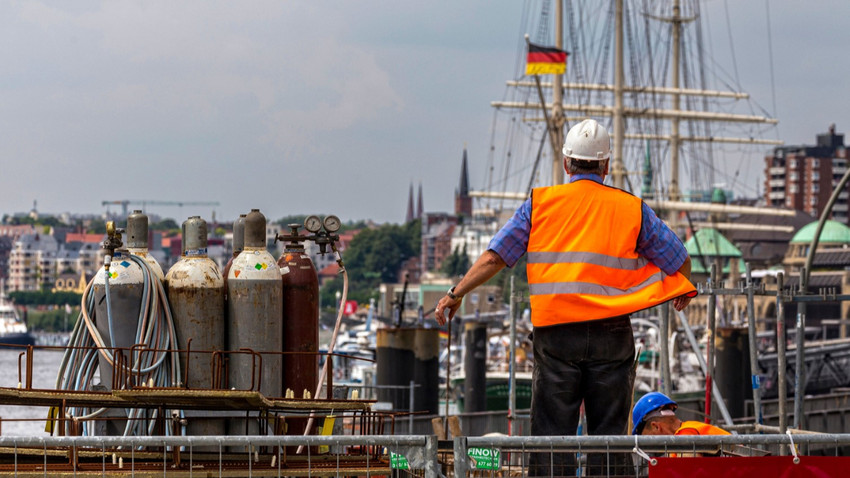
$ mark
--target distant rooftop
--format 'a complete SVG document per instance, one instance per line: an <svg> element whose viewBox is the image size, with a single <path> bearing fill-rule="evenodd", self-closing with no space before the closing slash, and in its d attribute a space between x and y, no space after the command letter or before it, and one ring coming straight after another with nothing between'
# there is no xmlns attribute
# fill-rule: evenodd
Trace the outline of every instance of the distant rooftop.
<svg viewBox="0 0 850 478"><path fill-rule="evenodd" d="M827 220L821 233L819 243L844 244L850 244L850 227L847 226L837 221L831 220ZM816 221L805 226L798 231L790 241L792 244L799 243L804 243L808 244L812 242L816 231L818 222Z"/></svg>
<svg viewBox="0 0 850 478"><path fill-rule="evenodd" d="M742 252L718 231L712 228L704 228L697 231L691 238L686 241L685 246L690 256L717 257L742 257Z"/></svg>

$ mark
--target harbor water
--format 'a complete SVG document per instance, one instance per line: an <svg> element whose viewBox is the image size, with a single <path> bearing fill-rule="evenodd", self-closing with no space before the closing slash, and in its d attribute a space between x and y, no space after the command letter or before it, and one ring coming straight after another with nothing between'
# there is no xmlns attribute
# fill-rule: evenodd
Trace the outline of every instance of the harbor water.
<svg viewBox="0 0 850 478"><path fill-rule="evenodd" d="M48 407L28 407L0 405L0 432L5 436L45 436L49 435L44 430ZM62 350L37 350L33 356L33 388L55 389L56 376L63 356ZM19 356L26 349L0 349L0 387L13 388L17 387L19 382L18 367ZM21 371L24 381L26 374L25 366L26 362L25 357L21 359L22 366Z"/></svg>

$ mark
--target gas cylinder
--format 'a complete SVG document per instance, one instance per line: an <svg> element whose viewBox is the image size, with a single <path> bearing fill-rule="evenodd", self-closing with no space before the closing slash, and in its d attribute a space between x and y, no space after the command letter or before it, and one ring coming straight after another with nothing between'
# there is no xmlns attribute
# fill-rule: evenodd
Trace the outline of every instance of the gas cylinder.
<svg viewBox="0 0 850 478"><path fill-rule="evenodd" d="M278 263L281 272L283 307L282 320L284 333L283 338L283 388L292 390L297 398L302 398L304 389L314 393L318 382L318 345L319 335L318 296L319 292L317 271L311 259L306 253L302 241L307 237L298 235L299 224L290 224L291 234L280 238L287 242ZM291 420L287 434L302 434L306 421L302 423Z"/></svg>
<svg viewBox="0 0 850 478"><path fill-rule="evenodd" d="M123 248L120 239L120 231L110 235L110 239L114 238L117 247L112 253L108 271L105 266L100 268L93 279L93 289L95 304L95 321L97 329L104 342L103 346L110 349L113 357L112 365L102 354L98 354L99 372L102 386L107 390L113 390L114 360L118 355L122 355L127 365L131 359L130 349L136 342L136 335L144 291L145 274L140 265L131 259L129 251ZM123 432L125 422L110 420L106 422L105 435L117 435ZM109 301L106 300L106 289L107 275L108 273ZM125 416L122 410L119 415Z"/></svg>
<svg viewBox="0 0 850 478"><path fill-rule="evenodd" d="M228 298L227 331L227 346L230 351L229 372L229 387L239 390L256 389L258 383L260 392L266 397L281 397L281 358L283 330L281 323L282 309L281 269L266 248L266 218L255 208L244 218L244 250L234 259L227 276ZM250 354L235 352L245 348L258 352L271 352L262 356L262 364Z"/></svg>
<svg viewBox="0 0 850 478"><path fill-rule="evenodd" d="M132 254L143 258L160 281L164 280L163 270L154 257L149 254L148 229L148 217L139 210L135 210L127 217L126 240L127 250Z"/></svg>
<svg viewBox="0 0 850 478"><path fill-rule="evenodd" d="M239 218L233 223L232 243L233 245L232 257L228 261L223 271L223 275L226 280L234 259L241 253L244 248L244 225L246 214L240 214ZM225 291L227 286L225 281Z"/></svg>
<svg viewBox="0 0 850 478"><path fill-rule="evenodd" d="M213 384L212 351L222 351L225 347L225 325L224 280L217 265L207 254L207 223L197 215L187 219L182 225L183 252L179 261L171 267L166 276L168 296L177 335L178 346L181 351L180 356L181 366L185 367L184 374L185 385L190 389L211 389ZM226 430L225 421L212 419L194 420L191 411L186 411L189 435L223 435Z"/></svg>

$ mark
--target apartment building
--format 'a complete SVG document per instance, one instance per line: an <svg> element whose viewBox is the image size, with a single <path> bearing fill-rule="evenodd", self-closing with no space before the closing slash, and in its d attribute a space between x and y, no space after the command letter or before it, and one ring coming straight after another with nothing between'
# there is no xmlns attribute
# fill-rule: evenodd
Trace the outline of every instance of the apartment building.
<svg viewBox="0 0 850 478"><path fill-rule="evenodd" d="M765 193L766 203L773 207L782 207L801 211L816 217L820 216L834 190L847 170L847 154L844 142L844 134L835 133L835 125L831 125L827 133L816 135L816 144L812 146L784 146L775 148L772 155L766 156ZM831 218L844 224L848 224L848 199L850 192L849 183L839 195L832 209Z"/></svg>
<svg viewBox="0 0 850 478"><path fill-rule="evenodd" d="M35 232L33 226L28 224L24 225L14 225L0 224L0 282L8 282L9 260L10 255L15 243L21 235Z"/></svg>
<svg viewBox="0 0 850 478"><path fill-rule="evenodd" d="M10 291L35 291L40 290L44 287L51 287L58 272L56 268L59 245L54 237L46 234L33 233L21 235L15 243L9 257L9 278L7 286Z"/></svg>

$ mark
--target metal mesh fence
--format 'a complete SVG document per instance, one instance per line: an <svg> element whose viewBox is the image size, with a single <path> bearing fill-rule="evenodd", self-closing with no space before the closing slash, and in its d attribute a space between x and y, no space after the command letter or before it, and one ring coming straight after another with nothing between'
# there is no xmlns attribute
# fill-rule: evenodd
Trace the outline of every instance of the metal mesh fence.
<svg viewBox="0 0 850 478"><path fill-rule="evenodd" d="M805 459L799 450L807 448L817 448L820 456L844 456L850 441L850 434L812 434L806 435L656 436L510 437L459 437L453 441L453 461L450 469L443 468L447 476L466 477L490 477L515 476L519 477L594 476L649 476L659 457L760 457L768 455L786 455L797 463Z"/></svg>
<svg viewBox="0 0 850 478"><path fill-rule="evenodd" d="M459 477L651 476L663 457L756 457L781 454L786 462L807 465L813 457L803 454L806 449L818 449L817 456L844 457L850 444L850 434L781 435L665 436L456 437L453 441L439 441L433 436L406 435L328 436L156 437L0 437L0 476L32 477L41 476L228 477L336 476Z"/></svg>
<svg viewBox="0 0 850 478"><path fill-rule="evenodd" d="M437 443L435 438L427 436L308 436L188 437L0 437L0 476L32 477L41 476L240 477L322 476L372 476L401 475L437 478Z"/></svg>

